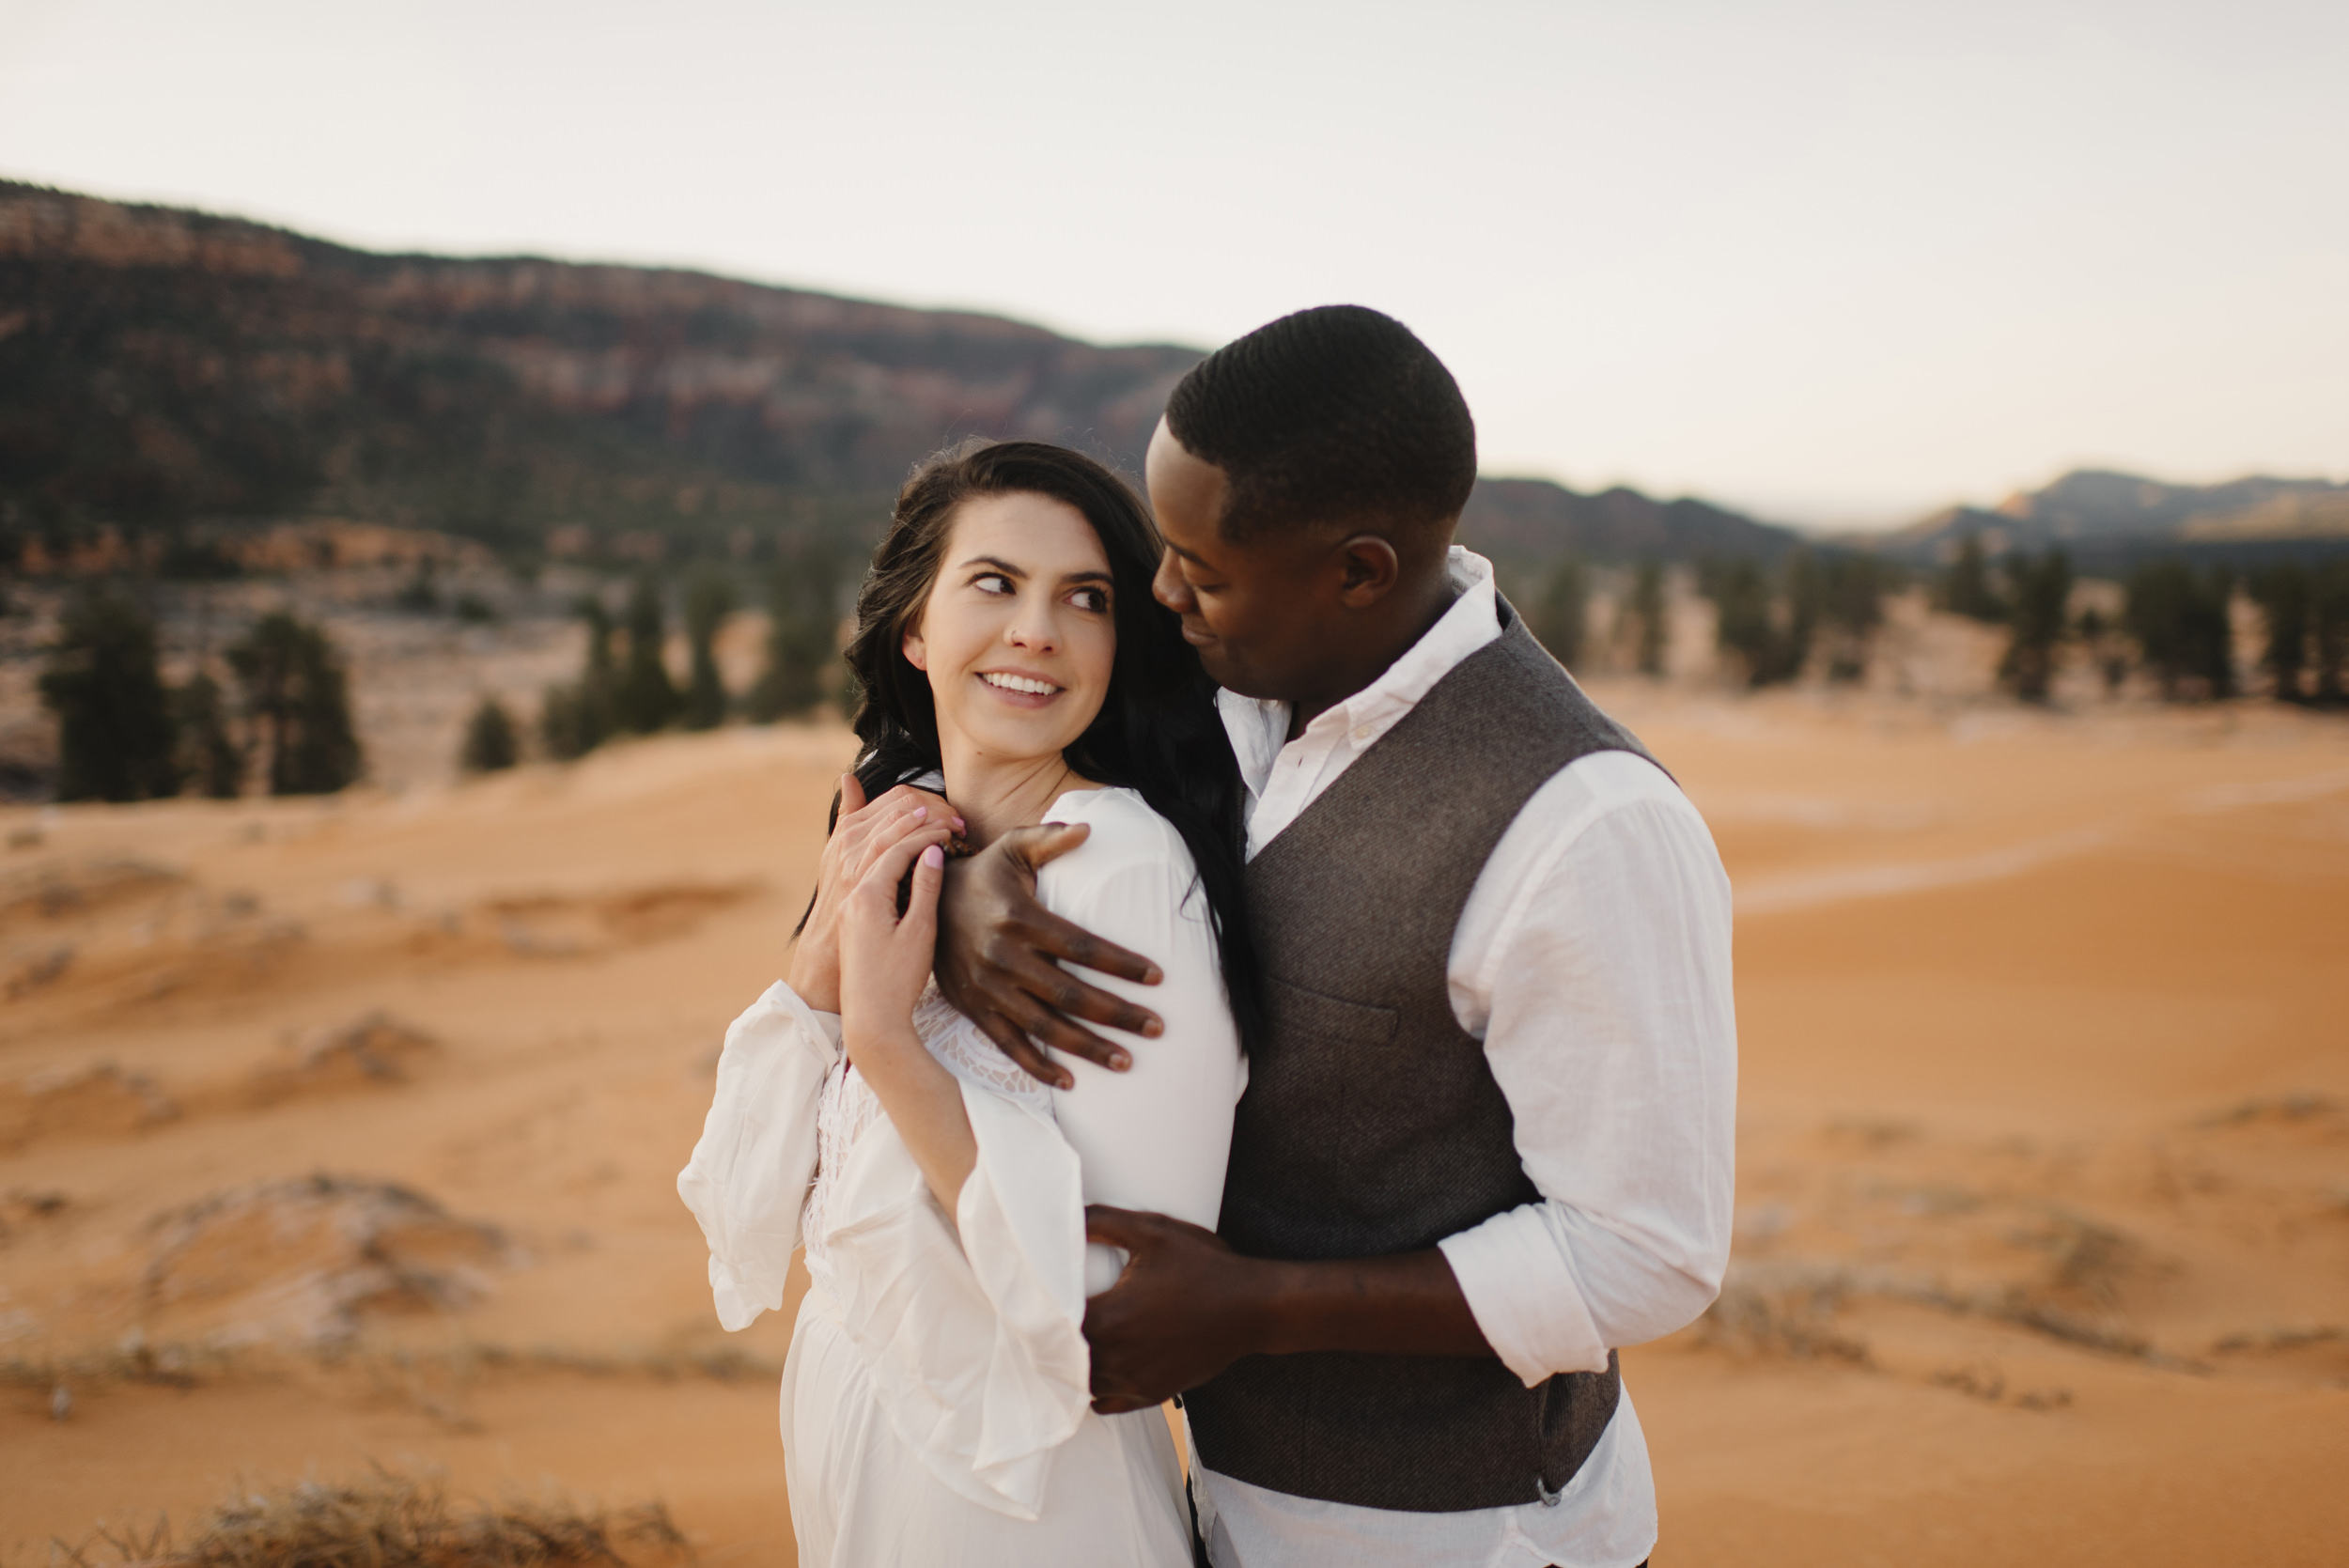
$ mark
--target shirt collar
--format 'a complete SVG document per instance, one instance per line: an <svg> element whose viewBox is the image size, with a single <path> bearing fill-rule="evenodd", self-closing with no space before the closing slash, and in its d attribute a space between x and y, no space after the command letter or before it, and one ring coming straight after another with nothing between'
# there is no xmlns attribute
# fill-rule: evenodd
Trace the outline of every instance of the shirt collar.
<svg viewBox="0 0 2349 1568"><path fill-rule="evenodd" d="M1450 549L1446 566L1457 597L1438 622L1372 683L1310 722L1305 737L1330 737L1352 730L1357 746L1372 744L1404 717L1428 691L1466 659L1501 635L1493 566L1488 560L1457 545ZM1237 759L1252 795L1260 793L1286 739L1291 705L1278 700L1250 698L1228 691L1219 692L1219 702L1234 741Z"/></svg>

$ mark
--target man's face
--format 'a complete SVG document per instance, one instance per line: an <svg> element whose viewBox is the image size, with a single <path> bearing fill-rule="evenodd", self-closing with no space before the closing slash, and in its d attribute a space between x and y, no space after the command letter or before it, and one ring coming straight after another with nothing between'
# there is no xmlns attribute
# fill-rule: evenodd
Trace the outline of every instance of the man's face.
<svg viewBox="0 0 2349 1568"><path fill-rule="evenodd" d="M1204 667L1220 685L1242 695L1299 702L1317 696L1342 635L1335 596L1342 576L1332 541L1313 529L1258 538L1243 545L1225 539L1221 525L1228 486L1224 471L1185 450L1161 420L1148 450L1144 473L1154 510L1168 546L1153 582L1154 598L1181 617L1184 635L1199 651Z"/></svg>

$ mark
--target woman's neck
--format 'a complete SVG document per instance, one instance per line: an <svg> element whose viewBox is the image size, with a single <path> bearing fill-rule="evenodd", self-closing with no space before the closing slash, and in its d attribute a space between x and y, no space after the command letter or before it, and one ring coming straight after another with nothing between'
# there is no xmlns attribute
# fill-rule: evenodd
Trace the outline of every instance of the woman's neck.
<svg viewBox="0 0 2349 1568"><path fill-rule="evenodd" d="M992 758L951 735L941 734L945 796L968 824L964 836L978 848L1007 831L1038 823L1053 800L1068 790L1095 787L1073 770L1058 753L1039 757Z"/></svg>

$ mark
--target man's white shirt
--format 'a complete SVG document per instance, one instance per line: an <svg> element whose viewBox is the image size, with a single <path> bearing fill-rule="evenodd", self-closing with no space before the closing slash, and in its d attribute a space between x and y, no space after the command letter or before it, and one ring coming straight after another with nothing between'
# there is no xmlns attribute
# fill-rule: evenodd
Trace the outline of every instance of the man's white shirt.
<svg viewBox="0 0 2349 1568"><path fill-rule="evenodd" d="M1583 756L1547 781L1519 811L1479 876L1453 937L1447 977L1456 1020L1478 1039L1514 1115L1517 1150L1541 1198L1439 1243L1482 1331L1503 1363L1531 1388L1556 1373L1603 1370L1609 1349L1652 1340L1691 1322L1717 1295L1729 1250L1732 1220L1735 1052L1729 882L1703 820L1662 770L1631 753ZM1369 1568L1629 1567L1648 1556L1657 1533L1654 1488L1644 1439L1626 1389L1605 1436L1556 1502L1440 1514L1365 1509L1272 1492L1198 1467L1200 1518L1216 1568L1279 1568L1342 1561ZM1501 635L1491 566L1457 547L1449 563L1459 595L1439 623L1375 682L1287 739L1289 706L1222 693L1221 712L1252 798L1247 847L1252 860L1461 661Z"/></svg>

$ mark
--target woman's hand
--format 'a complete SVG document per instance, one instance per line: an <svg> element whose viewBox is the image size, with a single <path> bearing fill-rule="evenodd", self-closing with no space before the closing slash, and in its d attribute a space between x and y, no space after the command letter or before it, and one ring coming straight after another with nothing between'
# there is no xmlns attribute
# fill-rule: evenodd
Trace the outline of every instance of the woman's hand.
<svg viewBox="0 0 2349 1568"><path fill-rule="evenodd" d="M863 872L842 901L838 920L840 999L844 1028L868 1038L885 1031L910 1030L912 1008L929 979L933 961L938 892L942 878L943 846L952 830L944 823L929 823L919 807L874 828ZM911 868L911 893L902 916L898 909L898 893Z"/></svg>
<svg viewBox="0 0 2349 1568"><path fill-rule="evenodd" d="M840 779L840 811L819 863L817 888L811 910L794 947L786 979L805 1003L817 1011L841 1012L840 945L839 924L842 904L870 867L880 846L896 839L909 825L961 829L964 823L942 798L909 785L898 785L868 804L853 772Z"/></svg>
<svg viewBox="0 0 2349 1568"><path fill-rule="evenodd" d="M946 827L913 823L903 826L877 848L867 870L843 902L840 918L843 1032L848 1055L879 1098L951 1224L963 1184L975 1165L975 1141L956 1080L929 1053L912 1025L910 1013L930 974ZM898 912L898 893L910 870L910 890L903 915Z"/></svg>

